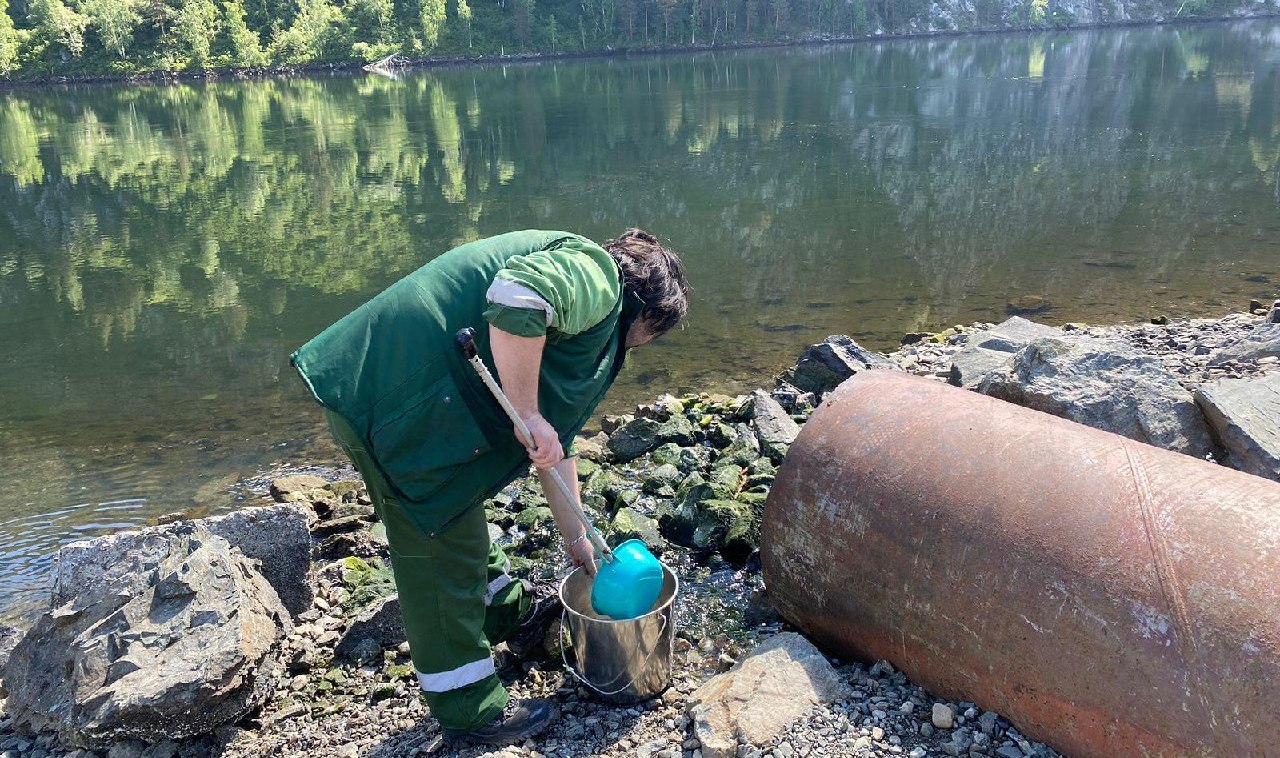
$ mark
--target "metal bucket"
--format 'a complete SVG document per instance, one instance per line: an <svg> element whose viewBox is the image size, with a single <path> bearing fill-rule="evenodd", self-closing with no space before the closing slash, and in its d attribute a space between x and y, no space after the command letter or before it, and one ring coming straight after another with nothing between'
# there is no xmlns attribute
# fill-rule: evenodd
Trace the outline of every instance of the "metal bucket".
<svg viewBox="0 0 1280 758"><path fill-rule="evenodd" d="M632 704L657 696L671 684L674 625L674 603L679 587L678 579L669 567L663 564L663 587L652 611L632 619L614 620L593 612L591 601L592 579L580 567L565 578L560 585L560 595L564 608L562 615L562 656L567 670L601 700L613 704ZM565 633L572 646L563 645Z"/></svg>

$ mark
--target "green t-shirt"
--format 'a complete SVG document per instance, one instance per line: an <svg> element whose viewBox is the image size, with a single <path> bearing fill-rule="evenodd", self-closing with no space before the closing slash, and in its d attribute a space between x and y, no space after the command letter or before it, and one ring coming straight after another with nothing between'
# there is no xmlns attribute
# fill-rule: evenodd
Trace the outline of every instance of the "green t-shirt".
<svg viewBox="0 0 1280 758"><path fill-rule="evenodd" d="M542 310L490 303L484 314L487 321L502 330L523 337L547 336L549 342L554 343L565 337L582 333L610 315L621 297L621 287L618 267L610 255L596 244L581 238L561 240L555 247L510 257L494 277L520 285L538 294L551 309L551 322L548 327L546 315Z"/></svg>

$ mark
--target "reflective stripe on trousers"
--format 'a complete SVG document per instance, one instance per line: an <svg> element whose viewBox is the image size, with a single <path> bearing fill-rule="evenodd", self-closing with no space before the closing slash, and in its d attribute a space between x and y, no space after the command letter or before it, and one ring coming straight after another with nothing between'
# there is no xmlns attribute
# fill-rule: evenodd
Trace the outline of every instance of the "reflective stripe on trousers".
<svg viewBox="0 0 1280 758"><path fill-rule="evenodd" d="M481 660L475 661L445 672L433 673L416 672L422 689L427 692L433 692L438 693L458 689L482 680L497 673L492 658L486 658Z"/></svg>
<svg viewBox="0 0 1280 758"><path fill-rule="evenodd" d="M491 581L487 586L483 604L487 607L491 605L496 594L509 585L513 580L509 573L511 566L509 558L504 563L502 574Z"/></svg>

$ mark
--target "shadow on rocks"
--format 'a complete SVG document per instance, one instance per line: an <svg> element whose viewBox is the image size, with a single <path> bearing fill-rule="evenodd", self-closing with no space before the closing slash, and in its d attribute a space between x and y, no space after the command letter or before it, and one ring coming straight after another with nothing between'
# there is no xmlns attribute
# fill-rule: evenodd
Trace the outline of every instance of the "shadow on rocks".
<svg viewBox="0 0 1280 758"><path fill-rule="evenodd" d="M553 693L526 693L527 681L508 685L513 698L530 697L550 697L560 711L559 717L544 733L533 739L507 748L517 748L520 755L541 754L549 758L592 755L612 752L625 740L637 750L641 750L647 738L637 731L643 713L658 708L660 700L656 699L629 706L614 706L593 701L582 688L564 687ZM430 755L469 758L502 751L505 746L459 743L443 738L438 722L429 716L410 728L388 734L385 739L367 752L368 758L407 758Z"/></svg>

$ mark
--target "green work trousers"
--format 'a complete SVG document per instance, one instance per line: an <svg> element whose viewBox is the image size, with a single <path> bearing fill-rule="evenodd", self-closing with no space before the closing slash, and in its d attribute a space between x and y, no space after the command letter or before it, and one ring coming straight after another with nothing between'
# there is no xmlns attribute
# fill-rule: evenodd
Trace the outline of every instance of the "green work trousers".
<svg viewBox="0 0 1280 758"><path fill-rule="evenodd" d="M363 478L377 514L386 527L394 576L413 663L431 712L445 729L468 731L484 725L500 713L509 697L497 676L491 654L491 646L505 640L517 627L532 602L521 583L508 575L510 565L499 546L490 542L484 509L477 502L437 533L428 536L414 523L386 483L359 437L343 418L326 409L331 433Z"/></svg>

